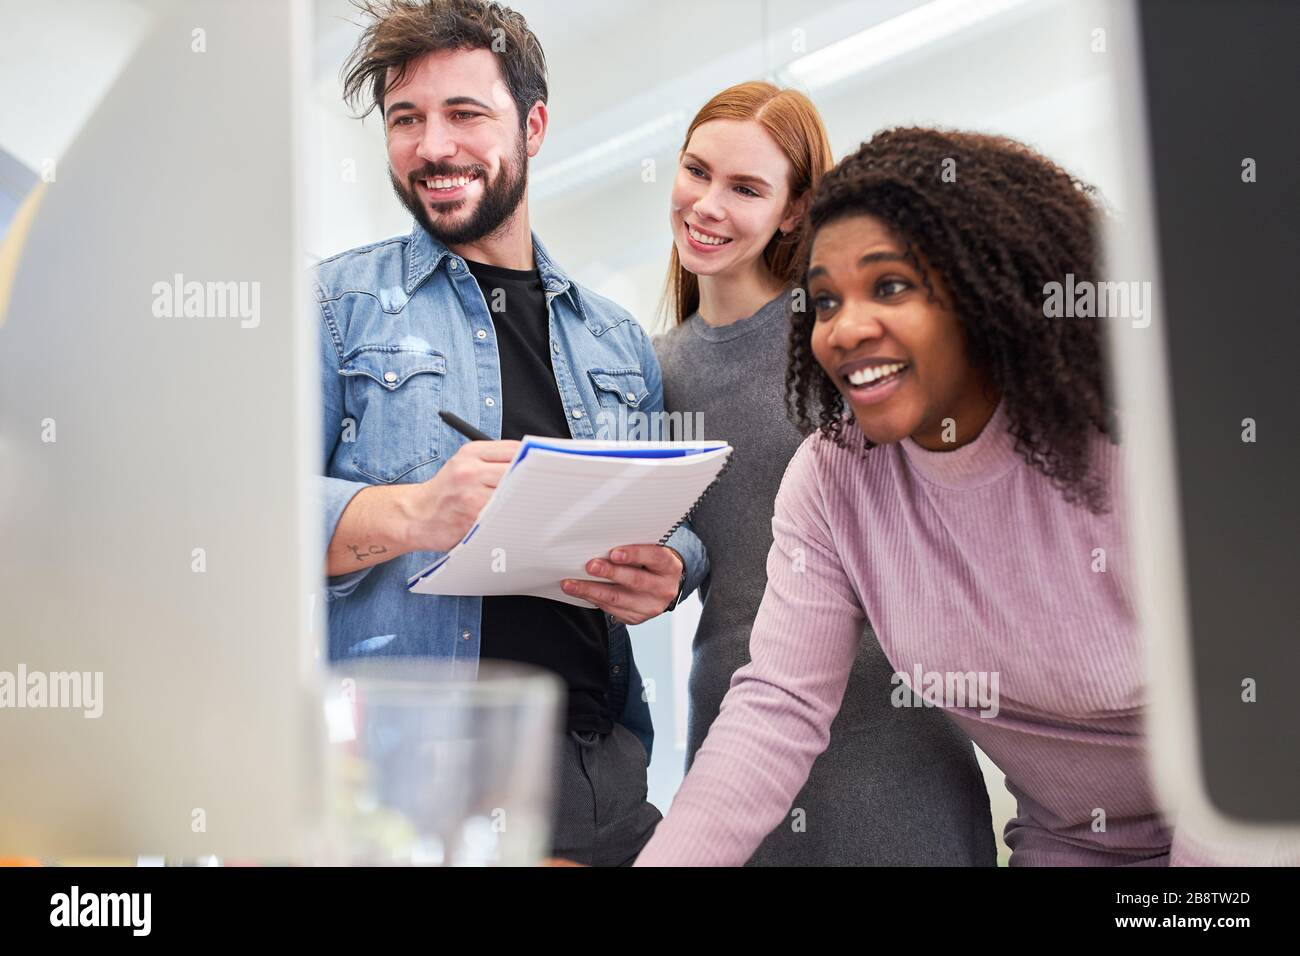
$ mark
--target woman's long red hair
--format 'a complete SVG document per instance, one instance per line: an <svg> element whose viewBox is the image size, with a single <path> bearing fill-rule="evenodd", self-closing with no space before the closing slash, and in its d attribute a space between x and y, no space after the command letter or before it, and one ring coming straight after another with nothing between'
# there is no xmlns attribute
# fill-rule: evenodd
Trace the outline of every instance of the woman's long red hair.
<svg viewBox="0 0 1300 956"><path fill-rule="evenodd" d="M795 201L807 195L834 163L828 137L818 111L806 96L792 89L781 89L769 83L753 81L733 86L717 94L700 109L689 126L682 148L684 153L695 130L704 123L717 119L752 120L759 123L775 141L790 162L790 200ZM682 267L675 243L672 248L665 292L664 310L670 326L678 324L699 308L699 278ZM772 276L787 285L795 280L796 256L800 229L788 235L775 234L763 250L763 259Z"/></svg>

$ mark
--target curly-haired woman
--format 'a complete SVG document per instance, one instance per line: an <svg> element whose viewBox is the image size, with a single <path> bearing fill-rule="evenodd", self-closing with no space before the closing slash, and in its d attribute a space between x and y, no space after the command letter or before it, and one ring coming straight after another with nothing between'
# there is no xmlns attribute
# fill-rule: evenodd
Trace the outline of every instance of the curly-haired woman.
<svg viewBox="0 0 1300 956"><path fill-rule="evenodd" d="M1172 832L1155 805L1144 757L1142 657L1132 604L1119 483L1122 468L1103 366L1102 331L1096 319L1048 317L1043 288L1072 274L1076 285L1099 278L1094 191L1031 149L999 137L921 129L895 129L878 134L821 179L808 211L801 283L808 309L793 314L788 382L792 413L804 425L817 427L791 460L776 501L767 588L751 635L751 663L740 670L673 806L639 859L641 864L742 862L784 813L828 740L828 729L841 705L864 620L869 618L887 658L909 686L894 688L899 706L940 706L1003 770L1019 810L1003 831L1015 865L1166 864Z"/></svg>

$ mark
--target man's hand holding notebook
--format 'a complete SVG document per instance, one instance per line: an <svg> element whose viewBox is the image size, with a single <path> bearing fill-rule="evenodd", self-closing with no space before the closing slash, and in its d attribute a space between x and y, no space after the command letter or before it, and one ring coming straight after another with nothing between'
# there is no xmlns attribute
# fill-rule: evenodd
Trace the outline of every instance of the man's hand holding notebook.
<svg viewBox="0 0 1300 956"><path fill-rule="evenodd" d="M407 582L412 593L458 595L530 594L581 606L598 606L632 624L653 614L617 604L620 595L645 583L645 576L677 572L680 559L661 546L719 475L733 449L724 442L624 442L526 437L475 523L456 546ZM658 553L650 556L628 542L646 543ZM590 581L567 593L562 581ZM657 562L673 561L674 569L660 569ZM621 560L611 554L616 550L624 552Z"/></svg>

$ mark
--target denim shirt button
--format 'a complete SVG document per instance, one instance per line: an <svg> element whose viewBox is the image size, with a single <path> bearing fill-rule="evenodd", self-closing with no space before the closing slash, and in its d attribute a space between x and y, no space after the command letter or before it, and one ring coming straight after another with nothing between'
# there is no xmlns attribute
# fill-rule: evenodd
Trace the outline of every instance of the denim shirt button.
<svg viewBox="0 0 1300 956"><path fill-rule="evenodd" d="M463 640L469 640L471 636L471 632L468 630L463 630L461 635Z"/></svg>
<svg viewBox="0 0 1300 956"><path fill-rule="evenodd" d="M483 329L479 329L476 333L477 338L481 340L486 338L487 332Z"/></svg>
<svg viewBox="0 0 1300 956"><path fill-rule="evenodd" d="M488 407L494 407L495 403L494 399L489 396L485 398L485 405Z"/></svg>
<svg viewBox="0 0 1300 956"><path fill-rule="evenodd" d="M392 371L384 372L384 380L389 383L392 383L396 381L398 377L396 373Z"/></svg>
<svg viewBox="0 0 1300 956"><path fill-rule="evenodd" d="M454 271L459 269L459 262L453 259L450 264L450 269Z"/></svg>
<svg viewBox="0 0 1300 956"><path fill-rule="evenodd" d="M618 665L614 665L611 669L613 674L617 675L621 673L621 667Z"/></svg>
<svg viewBox="0 0 1300 956"><path fill-rule="evenodd" d="M551 346L552 352L559 354L560 349L559 342L552 342Z"/></svg>
<svg viewBox="0 0 1300 956"><path fill-rule="evenodd" d="M572 411L572 415L575 419L579 419L583 417L583 410L580 408L574 408Z"/></svg>

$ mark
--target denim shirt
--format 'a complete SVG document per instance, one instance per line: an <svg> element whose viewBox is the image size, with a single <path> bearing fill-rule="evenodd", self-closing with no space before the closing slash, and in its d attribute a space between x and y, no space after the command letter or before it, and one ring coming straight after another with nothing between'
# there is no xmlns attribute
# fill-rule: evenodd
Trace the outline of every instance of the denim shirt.
<svg viewBox="0 0 1300 956"><path fill-rule="evenodd" d="M351 498L366 486L428 481L466 440L439 419L438 410L452 412L495 439L501 435L502 393L495 333L486 300L464 261L416 224L410 234L351 250L322 261L310 272L320 310L323 475L319 480L326 543ZM626 420L630 412L654 413L663 410L662 380L656 356L643 328L627 311L571 281L551 260L534 234L533 249L548 305L552 368L573 438L609 437L601 425ZM472 677L478 670L482 598L411 594L405 582L443 553L424 550L327 580L329 659L382 655L433 657L450 661L455 674ZM648 707L641 694L626 627L609 616L610 711L651 749ZM667 541L685 560L688 592L709 572L705 548L686 524Z"/></svg>

